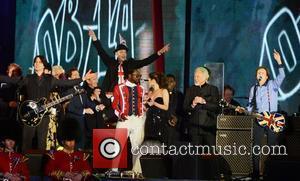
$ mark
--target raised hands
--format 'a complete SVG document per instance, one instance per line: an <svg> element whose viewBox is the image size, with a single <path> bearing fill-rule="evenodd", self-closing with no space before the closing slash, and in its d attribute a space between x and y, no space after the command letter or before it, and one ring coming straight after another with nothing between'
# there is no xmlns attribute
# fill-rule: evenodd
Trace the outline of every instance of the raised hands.
<svg viewBox="0 0 300 181"><path fill-rule="evenodd" d="M283 64L282 63L280 53L278 52L274 49L273 52L273 56L276 61L278 64L279 65Z"/></svg>
<svg viewBox="0 0 300 181"><path fill-rule="evenodd" d="M92 70L89 70L82 79L84 81L85 81L92 78L97 77L97 73L92 73Z"/></svg>
<svg viewBox="0 0 300 181"><path fill-rule="evenodd" d="M168 52L170 48L170 44L166 44L165 46L160 49L160 50L156 53L160 56L165 53Z"/></svg>
<svg viewBox="0 0 300 181"><path fill-rule="evenodd" d="M91 40L96 41L97 39L97 38L94 31L89 28L88 35L93 39Z"/></svg>

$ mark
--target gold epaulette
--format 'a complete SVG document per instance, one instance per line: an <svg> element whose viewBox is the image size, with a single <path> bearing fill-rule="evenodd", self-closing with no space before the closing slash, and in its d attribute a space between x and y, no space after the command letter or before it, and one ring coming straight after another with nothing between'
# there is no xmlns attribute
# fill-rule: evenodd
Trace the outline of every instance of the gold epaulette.
<svg viewBox="0 0 300 181"><path fill-rule="evenodd" d="M89 158L90 154L86 153L83 153L83 160L85 161Z"/></svg>
<svg viewBox="0 0 300 181"><path fill-rule="evenodd" d="M85 170L81 172L82 176L85 177L91 175L91 173L87 170Z"/></svg>
<svg viewBox="0 0 300 181"><path fill-rule="evenodd" d="M52 171L50 175L57 178L59 180L66 174L62 171L58 170L55 171Z"/></svg>
<svg viewBox="0 0 300 181"><path fill-rule="evenodd" d="M26 162L26 161L30 159L25 156L22 156L21 162Z"/></svg>
<svg viewBox="0 0 300 181"><path fill-rule="evenodd" d="M53 160L55 160L54 156L54 152L52 151L49 152L45 154L48 156Z"/></svg>

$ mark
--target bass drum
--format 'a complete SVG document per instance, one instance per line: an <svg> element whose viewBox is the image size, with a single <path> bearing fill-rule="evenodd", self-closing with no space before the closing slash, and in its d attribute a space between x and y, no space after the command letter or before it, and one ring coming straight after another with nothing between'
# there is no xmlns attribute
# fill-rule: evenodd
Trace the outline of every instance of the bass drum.
<svg viewBox="0 0 300 181"><path fill-rule="evenodd" d="M40 115L41 110L40 109L39 103L31 100L27 100L22 103L21 104L19 108L19 115L22 122L26 125L32 127L36 127L40 123L42 116L43 115Z"/></svg>

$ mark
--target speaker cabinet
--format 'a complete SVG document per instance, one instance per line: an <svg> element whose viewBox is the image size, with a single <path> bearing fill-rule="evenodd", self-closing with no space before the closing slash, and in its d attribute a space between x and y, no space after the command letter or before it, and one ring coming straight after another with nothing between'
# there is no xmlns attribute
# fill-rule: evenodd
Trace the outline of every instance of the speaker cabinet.
<svg viewBox="0 0 300 181"><path fill-rule="evenodd" d="M252 173L252 131L243 131L237 130L233 131L225 130L217 130L216 141L216 148L219 154L223 156L230 168L232 175L248 175Z"/></svg>

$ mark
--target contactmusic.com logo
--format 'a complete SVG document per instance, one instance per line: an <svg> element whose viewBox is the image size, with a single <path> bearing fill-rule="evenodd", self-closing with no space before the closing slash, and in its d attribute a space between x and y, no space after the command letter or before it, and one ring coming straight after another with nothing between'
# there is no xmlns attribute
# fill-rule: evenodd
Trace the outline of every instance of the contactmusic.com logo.
<svg viewBox="0 0 300 181"><path fill-rule="evenodd" d="M93 132L93 168L127 168L127 129L94 129Z"/></svg>

